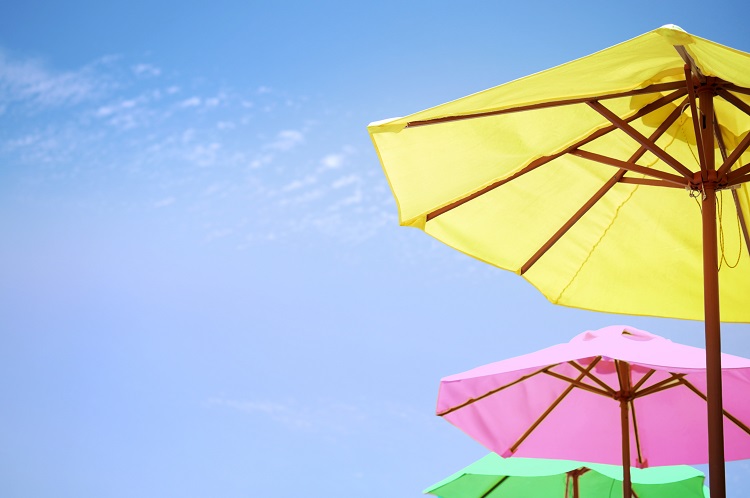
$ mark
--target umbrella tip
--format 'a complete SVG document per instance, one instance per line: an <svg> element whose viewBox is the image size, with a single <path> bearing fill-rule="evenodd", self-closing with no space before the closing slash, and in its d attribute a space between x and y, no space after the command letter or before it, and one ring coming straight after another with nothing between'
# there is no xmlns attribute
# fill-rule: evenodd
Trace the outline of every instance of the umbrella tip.
<svg viewBox="0 0 750 498"><path fill-rule="evenodd" d="M667 40L671 44L675 46L681 45L685 45L693 43L691 35L680 27L674 24L666 24L657 29L656 32Z"/></svg>
<svg viewBox="0 0 750 498"><path fill-rule="evenodd" d="M635 341L649 341L660 337L656 335L627 325L614 325L595 330L586 331L573 338L572 341L590 341L598 339L611 338L618 338L618 337Z"/></svg>
<svg viewBox="0 0 750 498"><path fill-rule="evenodd" d="M667 29L679 31L686 33L684 29L677 25L673 24L666 24L662 26L658 29Z"/></svg>

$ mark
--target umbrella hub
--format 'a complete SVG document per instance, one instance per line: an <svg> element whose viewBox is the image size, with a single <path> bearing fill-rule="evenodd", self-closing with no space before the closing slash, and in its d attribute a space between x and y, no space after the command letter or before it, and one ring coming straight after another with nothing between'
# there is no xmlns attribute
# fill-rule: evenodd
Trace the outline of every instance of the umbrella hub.
<svg viewBox="0 0 750 498"><path fill-rule="evenodd" d="M710 189L716 191L726 189L734 189L738 188L738 185L729 186L728 183L729 180L726 173L721 173L714 170L702 170L694 173L688 188L691 194L691 196L696 197L702 194L705 199L705 189Z"/></svg>
<svg viewBox="0 0 750 498"><path fill-rule="evenodd" d="M621 402L625 402L626 403L632 401L634 398L632 390L621 390L619 391L615 391L612 396L614 400Z"/></svg>

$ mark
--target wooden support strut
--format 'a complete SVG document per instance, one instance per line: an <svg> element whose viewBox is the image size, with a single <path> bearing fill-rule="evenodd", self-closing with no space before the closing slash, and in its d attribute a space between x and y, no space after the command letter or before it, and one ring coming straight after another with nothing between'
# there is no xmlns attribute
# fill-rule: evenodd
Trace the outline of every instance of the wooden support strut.
<svg viewBox="0 0 750 498"><path fill-rule="evenodd" d="M530 425L524 433L509 449L511 453L515 452L520 444L524 441L565 398L576 386L574 384L570 384L556 399L537 419L534 423ZM579 376L576 380L576 382L580 382L585 377L587 373L591 371L601 359L601 357L596 357L586 369Z"/></svg>
<svg viewBox="0 0 750 498"><path fill-rule="evenodd" d="M738 193L735 189L732 189L732 196L736 211L737 216L739 221L745 244L745 247L750 255L750 235L744 215L742 211ZM714 133L724 162L726 162L728 157L727 151L718 121L715 115L714 120Z"/></svg>
<svg viewBox="0 0 750 498"><path fill-rule="evenodd" d="M506 479L510 476L502 476L500 480L491 487L486 492L482 494L479 498L486 498L502 484L504 483Z"/></svg>
<svg viewBox="0 0 750 498"><path fill-rule="evenodd" d="M692 179L693 175L692 172L675 158L639 132L598 101L587 102L590 107L598 112L625 133L635 140L676 171L686 178Z"/></svg>
<svg viewBox="0 0 750 498"><path fill-rule="evenodd" d="M594 375L588 370L579 364L575 361L569 361L568 363L579 371L579 372L586 373L586 377L593 381L603 388L606 392L609 397L614 396L615 392L610 386L600 379Z"/></svg>
<svg viewBox="0 0 750 498"><path fill-rule="evenodd" d="M641 449L639 432L634 401L635 400L631 399L628 404L629 404L632 421L636 449L637 455L637 460L639 465L643 465L644 461Z"/></svg>
<svg viewBox="0 0 750 498"><path fill-rule="evenodd" d="M437 413L438 416L445 416L455 411L501 391L512 386L522 382L541 373L542 373L551 368L554 368L557 364L542 368L513 381L474 398L472 398L460 404Z"/></svg>
<svg viewBox="0 0 750 498"><path fill-rule="evenodd" d="M691 64L686 64L684 68L686 80L686 86L688 90L688 96L691 114L695 119L692 119L698 152L700 165L702 169L705 162L705 151L700 130L699 120L694 117L700 116L699 115L697 108L695 89L694 78L691 72Z"/></svg>
<svg viewBox="0 0 750 498"><path fill-rule="evenodd" d="M588 102L592 100L591 96L581 98L556 100L532 104L515 106L503 109L466 114L454 115L422 120L416 120L408 122L406 126L408 128L472 119L494 116L506 114L548 108L564 106ZM670 91L683 89L683 84L680 82L671 82L651 85L647 87L640 89L597 96L596 100L603 100Z"/></svg>
<svg viewBox="0 0 750 498"><path fill-rule="evenodd" d="M681 188L687 186L687 180L679 176L639 166L634 163L647 152L648 148L642 145L627 161L622 161L577 149L571 150L570 154L609 165L620 167L619 171L604 184L555 234L534 253L520 269L520 275L524 274L556 243L616 184L622 181L627 171L637 171L646 175L655 176L665 181L674 183ZM678 106L653 133L647 140L653 143L676 121L681 112L681 106Z"/></svg>
<svg viewBox="0 0 750 498"><path fill-rule="evenodd" d="M594 132L557 153L541 157L533 161L512 175L497 181L481 189L426 214L426 221L429 221L466 203L522 176L542 166L607 134L618 129L615 125L611 125ZM687 90L683 86L645 106L631 116L627 117L624 121L628 123L640 118L664 106L685 95Z"/></svg>

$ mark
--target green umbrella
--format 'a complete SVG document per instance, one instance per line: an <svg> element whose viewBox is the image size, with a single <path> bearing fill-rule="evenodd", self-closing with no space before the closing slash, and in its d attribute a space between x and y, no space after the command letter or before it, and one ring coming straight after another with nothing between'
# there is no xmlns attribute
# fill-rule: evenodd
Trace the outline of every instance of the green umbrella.
<svg viewBox="0 0 750 498"><path fill-rule="evenodd" d="M622 467L618 466L574 461L524 458L504 458L492 453L428 488L423 492L444 498L622 498ZM633 496L639 498L704 498L704 474L691 466L664 466L645 469L631 469Z"/></svg>

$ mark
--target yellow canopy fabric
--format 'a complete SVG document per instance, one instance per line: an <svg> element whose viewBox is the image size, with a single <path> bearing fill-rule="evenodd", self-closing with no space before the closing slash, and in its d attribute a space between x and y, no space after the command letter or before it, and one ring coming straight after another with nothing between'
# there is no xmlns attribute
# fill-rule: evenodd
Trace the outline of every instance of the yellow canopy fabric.
<svg viewBox="0 0 750 498"><path fill-rule="evenodd" d="M654 142L691 172L700 172L699 154L687 90L665 105L659 104L686 80L686 59L705 77L714 77L736 102L717 96L713 102L723 148L716 143L713 150L717 170L750 131L750 93L750 55L690 34L671 24L575 61L405 117L372 123L368 129L398 205L400 224L419 228L446 244L483 261L523 275L553 303L598 311L700 320L704 317L700 189L670 188L636 181L680 175L654 152L645 152L632 162L657 173L628 171L535 262L531 258L617 173L619 168L581 156L594 154L628 162L641 145L620 128L611 129L613 123L586 101L594 99L645 137L651 136L670 115L677 118ZM747 183L717 192L720 302L722 322L750 322L750 257L741 220L750 223L750 201ZM750 162L750 152L743 153L729 171L735 171ZM663 84L663 92L632 92ZM581 102L545 107L539 104L576 100ZM542 158L545 163L529 172L523 170ZM600 136L569 150L599 130ZM640 111L653 103L652 112ZM627 96L607 98L624 92Z"/></svg>

